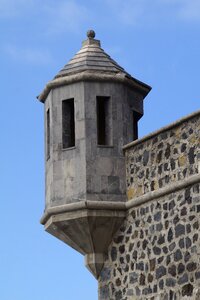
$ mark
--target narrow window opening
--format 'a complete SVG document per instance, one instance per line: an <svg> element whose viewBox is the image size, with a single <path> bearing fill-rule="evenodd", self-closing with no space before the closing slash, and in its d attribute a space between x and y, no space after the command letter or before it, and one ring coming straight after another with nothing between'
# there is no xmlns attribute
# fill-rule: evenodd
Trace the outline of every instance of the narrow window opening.
<svg viewBox="0 0 200 300"><path fill-rule="evenodd" d="M74 147L75 145L75 129L74 110L74 99L67 99L69 100L64 100L62 103L62 136L63 148L67 148Z"/></svg>
<svg viewBox="0 0 200 300"><path fill-rule="evenodd" d="M46 114L46 131L47 129L46 143L47 151L46 149L47 160L50 156L50 115L49 108Z"/></svg>
<svg viewBox="0 0 200 300"><path fill-rule="evenodd" d="M111 121L112 123L111 114L111 107L110 98L108 97L97 97L97 141L98 145L102 145L106 146L111 144L111 136L112 126Z"/></svg>
<svg viewBox="0 0 200 300"><path fill-rule="evenodd" d="M133 112L133 140L137 140L138 138L138 122L141 117L141 116L138 112L134 111Z"/></svg>

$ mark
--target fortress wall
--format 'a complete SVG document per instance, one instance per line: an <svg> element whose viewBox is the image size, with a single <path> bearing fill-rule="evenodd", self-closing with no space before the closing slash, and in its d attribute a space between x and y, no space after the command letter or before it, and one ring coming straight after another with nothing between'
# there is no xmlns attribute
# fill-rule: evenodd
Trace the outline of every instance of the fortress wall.
<svg viewBox="0 0 200 300"><path fill-rule="evenodd" d="M165 187L172 183L186 179L190 176L200 172L200 112L198 112L193 114L142 139L125 146L126 167L127 175L127 193L128 199L131 199L161 188Z"/></svg>
<svg viewBox="0 0 200 300"><path fill-rule="evenodd" d="M125 147L125 151L127 174L127 184L128 206L127 218L115 236L109 248L107 259L99 279L99 300L123 300L144 299L159 300L200 299L200 235L199 231L200 225L200 170L199 166L200 158L200 111L140 140L134 142Z"/></svg>

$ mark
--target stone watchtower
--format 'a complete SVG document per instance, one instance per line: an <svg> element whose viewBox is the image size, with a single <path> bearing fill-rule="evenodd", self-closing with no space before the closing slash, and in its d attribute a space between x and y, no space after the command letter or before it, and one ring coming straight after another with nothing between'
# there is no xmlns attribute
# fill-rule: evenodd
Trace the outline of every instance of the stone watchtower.
<svg viewBox="0 0 200 300"><path fill-rule="evenodd" d="M45 211L41 221L47 231L84 255L86 265L97 279L104 263L108 247L115 233L125 218L126 211L125 207L126 195L125 162L122 149L123 145L137 139L137 124L143 113L143 100L149 92L151 88L130 75L121 67L101 48L100 41L95 39L95 32L91 30L87 32L87 39L82 43L82 47L63 69L48 83L38 99L44 103L45 117L46 157L46 200Z"/></svg>

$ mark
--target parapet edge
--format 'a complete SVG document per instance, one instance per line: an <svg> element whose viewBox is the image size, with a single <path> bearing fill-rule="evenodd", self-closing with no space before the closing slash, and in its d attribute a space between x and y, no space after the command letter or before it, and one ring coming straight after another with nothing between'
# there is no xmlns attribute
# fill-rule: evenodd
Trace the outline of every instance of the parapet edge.
<svg viewBox="0 0 200 300"><path fill-rule="evenodd" d="M129 143L129 144L123 146L123 151L127 150L128 149L144 142L158 135L159 134L169 130L177 126L178 126L186 121L187 121L199 115L200 118L200 110L199 110L190 114L185 116L186 117L181 118L176 121L153 132L139 139Z"/></svg>

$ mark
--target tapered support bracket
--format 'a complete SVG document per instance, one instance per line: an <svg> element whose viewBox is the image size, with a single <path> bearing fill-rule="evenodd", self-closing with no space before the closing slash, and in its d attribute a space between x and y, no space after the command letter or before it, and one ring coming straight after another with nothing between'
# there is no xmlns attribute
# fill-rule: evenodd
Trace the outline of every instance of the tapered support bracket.
<svg viewBox="0 0 200 300"><path fill-rule="evenodd" d="M105 254L101 253L90 253L85 255L85 265L89 271L93 274L96 279L98 279L99 276L104 265L105 258Z"/></svg>
<svg viewBox="0 0 200 300"><path fill-rule="evenodd" d="M98 278L103 267L107 250L112 240L114 235L122 223L126 215L125 207L124 203L111 204L107 203L91 203L87 201L87 204L80 207L80 204L72 206L64 206L55 208L45 215L45 218L42 219L46 231L53 235L78 251L85 256L85 262L86 266L95 277Z"/></svg>

